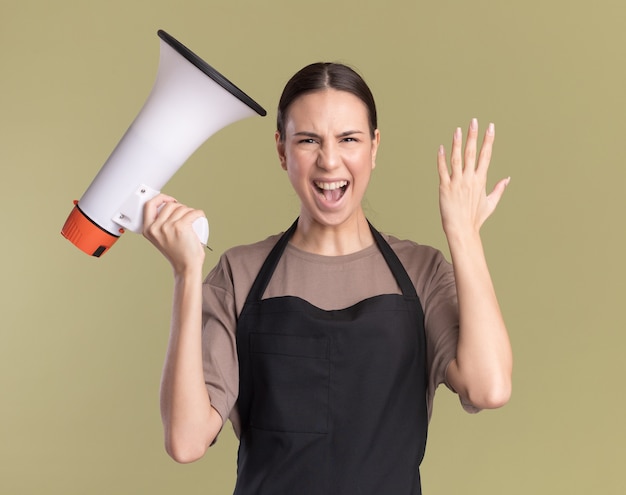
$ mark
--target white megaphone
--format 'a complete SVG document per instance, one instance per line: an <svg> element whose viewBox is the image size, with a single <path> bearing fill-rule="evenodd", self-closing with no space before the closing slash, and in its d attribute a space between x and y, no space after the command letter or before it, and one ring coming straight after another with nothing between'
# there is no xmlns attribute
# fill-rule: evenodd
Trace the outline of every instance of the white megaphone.
<svg viewBox="0 0 626 495"><path fill-rule="evenodd" d="M79 201L74 202L75 206L63 226L62 235L87 254L98 257L107 251L125 230L140 232L143 226L143 204L156 195L193 152L218 130L238 120L255 115L265 116L266 112L263 108L213 68L175 39L160 29L160 59L156 81L142 109ZM208 223L206 217L194 221L194 228L201 242L206 245L208 238Z"/></svg>

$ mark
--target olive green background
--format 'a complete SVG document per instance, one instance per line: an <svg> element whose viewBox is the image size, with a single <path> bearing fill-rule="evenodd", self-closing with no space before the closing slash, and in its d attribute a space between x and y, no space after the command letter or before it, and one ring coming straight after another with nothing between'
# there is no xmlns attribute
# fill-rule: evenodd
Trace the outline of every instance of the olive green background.
<svg viewBox="0 0 626 495"><path fill-rule="evenodd" d="M439 143L449 144L454 127L477 117L483 129L490 120L496 122L497 136L489 183L509 175L513 178L498 209L483 229L485 247L515 350L514 392L510 404L500 410L467 416L446 388L439 389L422 474L425 494L623 494L626 434L623 360L626 232L624 228L626 168L624 139L626 8L622 0L499 2L495 1L319 0L315 2L218 0L70 1L0 0L0 140L2 236L0 312L0 492L8 494L229 494L233 487L237 444L229 424L203 461L179 466L164 454L158 404L159 380L169 327L171 272L165 260L141 236L127 232L101 260L87 256L59 235L62 224L142 105L152 85L158 64L158 28L166 29L268 109L268 117L247 119L221 130L200 148L163 190L206 212L212 229L206 271L229 246L255 241L285 228L297 214L298 202L275 156L273 137L276 101L285 82L299 67L316 60L338 60L358 67L372 87L379 106L382 145L365 208L379 229L447 250L438 218L436 152Z"/></svg>

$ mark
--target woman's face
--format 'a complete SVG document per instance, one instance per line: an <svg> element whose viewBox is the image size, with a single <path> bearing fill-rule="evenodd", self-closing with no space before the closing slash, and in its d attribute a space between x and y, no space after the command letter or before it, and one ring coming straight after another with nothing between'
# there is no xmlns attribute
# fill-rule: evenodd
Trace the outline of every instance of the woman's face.
<svg viewBox="0 0 626 495"><path fill-rule="evenodd" d="M283 142L276 134L277 148L282 167L287 171L291 184L301 200L301 218L329 226L338 226L357 218L361 212L361 203L374 167L379 140L379 133L377 129L373 139L370 133L367 107L359 98L348 92L329 89L306 94L294 100L288 108L285 121Z"/></svg>

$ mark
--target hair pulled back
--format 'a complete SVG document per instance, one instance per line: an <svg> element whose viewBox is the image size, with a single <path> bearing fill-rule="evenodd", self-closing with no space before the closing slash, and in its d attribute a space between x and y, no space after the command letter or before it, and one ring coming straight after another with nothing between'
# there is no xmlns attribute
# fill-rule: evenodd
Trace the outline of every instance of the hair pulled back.
<svg viewBox="0 0 626 495"><path fill-rule="evenodd" d="M309 65L298 71L287 83L280 97L277 114L277 128L281 141L285 139L284 130L286 117L289 106L299 97L305 94L326 89L333 89L350 93L359 98L365 105L368 111L370 133L372 138L377 127L377 115L375 103L372 93L362 77L353 69L343 64L326 62L318 62Z"/></svg>

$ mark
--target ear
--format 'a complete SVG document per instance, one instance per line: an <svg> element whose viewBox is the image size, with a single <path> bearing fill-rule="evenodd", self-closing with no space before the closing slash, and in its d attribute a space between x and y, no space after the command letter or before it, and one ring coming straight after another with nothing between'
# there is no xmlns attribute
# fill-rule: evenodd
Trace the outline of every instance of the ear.
<svg viewBox="0 0 626 495"><path fill-rule="evenodd" d="M286 160L285 153L285 146L284 141L281 141L280 137L280 133L276 130L275 135L276 147L281 166L284 170L287 170Z"/></svg>
<svg viewBox="0 0 626 495"><path fill-rule="evenodd" d="M373 170L376 166L376 160L377 152L380 142L380 133L378 129L377 128L374 132L374 137L372 140L371 156L372 162L372 168Z"/></svg>

